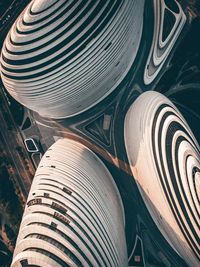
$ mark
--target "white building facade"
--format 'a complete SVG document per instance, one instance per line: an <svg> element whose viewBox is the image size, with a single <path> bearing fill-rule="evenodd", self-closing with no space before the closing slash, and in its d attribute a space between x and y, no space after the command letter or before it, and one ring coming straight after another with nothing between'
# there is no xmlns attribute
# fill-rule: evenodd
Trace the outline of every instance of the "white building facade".
<svg viewBox="0 0 200 267"><path fill-rule="evenodd" d="M44 267L68 266L89 267L100 266L114 266L123 267L128 266L128 262L124 228L125 224L123 207L118 190L111 175L106 167L100 159L90 150L81 144L71 140L61 139L52 145L44 155L37 169L30 191L21 224L11 267L38 266Z"/></svg>
<svg viewBox="0 0 200 267"><path fill-rule="evenodd" d="M12 27L6 38L2 49L0 70L3 83L10 94L23 105L37 112L42 116L58 119L76 115L94 106L116 89L130 69L136 58L142 34L143 24L144 0L123 1L117 0L92 1L44 0L33 0L21 14Z"/></svg>
<svg viewBox="0 0 200 267"><path fill-rule="evenodd" d="M199 250L199 209L200 189L199 185L200 169L200 148L191 130L181 114L169 99L159 93L151 91L144 93L140 96L136 100L129 109L125 119L124 132L126 149L131 170L145 204L153 220L162 234L171 246L185 261L190 266L199 266L200 251Z"/></svg>

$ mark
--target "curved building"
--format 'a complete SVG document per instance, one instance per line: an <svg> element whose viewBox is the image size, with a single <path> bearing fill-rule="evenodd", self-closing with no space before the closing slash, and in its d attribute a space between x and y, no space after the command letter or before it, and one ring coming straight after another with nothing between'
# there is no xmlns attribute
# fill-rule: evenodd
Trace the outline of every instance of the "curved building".
<svg viewBox="0 0 200 267"><path fill-rule="evenodd" d="M186 22L186 17L184 13L180 4L175 0L153 0L154 10L154 29L152 43L147 61L145 65L144 76L144 81L145 85L152 83L156 78L160 72L164 64L175 45L181 33Z"/></svg>
<svg viewBox="0 0 200 267"><path fill-rule="evenodd" d="M89 267L103 266L107 267L114 266L123 267L128 266L127 260L127 253L124 229L124 221L123 206L117 188L111 175L100 159L91 151L80 143L70 140L64 139L60 139L48 149L43 157L36 172L31 188L20 228L12 263L12 267L21 266L35 266L48 267L65 266Z"/></svg>
<svg viewBox="0 0 200 267"><path fill-rule="evenodd" d="M146 92L139 97L130 108L126 116L124 129L125 131L125 145L131 169L142 197L151 216L160 231L171 246L185 261L190 266L199 266L199 246L200 242L199 235L199 211L200 189L199 185L200 173L200 151L199 146L189 127L183 117L174 105L167 98L160 94L155 92Z"/></svg>
<svg viewBox="0 0 200 267"><path fill-rule="evenodd" d="M1 76L4 84L9 93L18 101L25 106L37 112L43 116L58 119L76 115L90 108L99 102L116 89L127 73L135 60L141 39L143 24L144 0L94 0L90 1L86 0L33 0L21 14L10 30L3 45L1 57Z"/></svg>

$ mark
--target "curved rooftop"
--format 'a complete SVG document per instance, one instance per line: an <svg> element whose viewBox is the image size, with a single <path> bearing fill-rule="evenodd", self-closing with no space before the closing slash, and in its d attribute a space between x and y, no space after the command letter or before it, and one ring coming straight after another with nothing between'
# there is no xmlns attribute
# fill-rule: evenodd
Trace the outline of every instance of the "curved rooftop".
<svg viewBox="0 0 200 267"><path fill-rule="evenodd" d="M52 145L44 155L39 165L32 183L25 210L22 220L11 267L22 266L23 263L32 266L50 267L71 266L87 267L92 266L102 266L106 267L110 266L123 267L128 266L128 262L124 228L125 226L123 208L120 196L118 190L110 173L103 163L91 150L79 143L72 140L61 139Z"/></svg>
<svg viewBox="0 0 200 267"><path fill-rule="evenodd" d="M180 37L186 22L186 16L183 11L180 4L176 1L172 0L153 0L154 12L154 27L152 44L150 50L147 61L145 65L144 72L144 81L145 85L149 85L156 79L169 56L173 49L176 43Z"/></svg>
<svg viewBox="0 0 200 267"><path fill-rule="evenodd" d="M15 22L7 36L3 46L1 57L1 76L4 84L9 93L19 102L43 116L58 119L76 115L90 108L98 103L117 88L126 75L135 60L140 43L143 25L144 0L122 1L118 0L98 1L75 0L71 1L63 0L35 0L30 3Z"/></svg>
<svg viewBox="0 0 200 267"><path fill-rule="evenodd" d="M181 114L168 98L156 92L147 92L139 96L129 109L125 119L124 131L125 143L128 158L133 175L145 204L156 225L162 234L172 247L185 261L190 266L199 266L199 211L200 189L199 185L200 169L200 148L191 130Z"/></svg>

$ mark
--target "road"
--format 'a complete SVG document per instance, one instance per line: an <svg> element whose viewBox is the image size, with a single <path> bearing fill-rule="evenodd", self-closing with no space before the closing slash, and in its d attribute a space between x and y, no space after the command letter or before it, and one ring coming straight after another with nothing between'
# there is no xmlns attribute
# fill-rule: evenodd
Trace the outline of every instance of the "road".
<svg viewBox="0 0 200 267"><path fill-rule="evenodd" d="M14 172L15 173L16 181L21 191L24 198L26 199L28 194L31 183L32 178L34 174L35 170L27 152L24 146L23 139L20 131L13 118L6 99L1 89L0 94L0 101L1 99L0 108L0 132L3 140L5 144L5 150L8 156L12 159ZM21 156L16 149L17 147L21 147L21 152L22 150ZM22 156L23 153L23 158Z"/></svg>

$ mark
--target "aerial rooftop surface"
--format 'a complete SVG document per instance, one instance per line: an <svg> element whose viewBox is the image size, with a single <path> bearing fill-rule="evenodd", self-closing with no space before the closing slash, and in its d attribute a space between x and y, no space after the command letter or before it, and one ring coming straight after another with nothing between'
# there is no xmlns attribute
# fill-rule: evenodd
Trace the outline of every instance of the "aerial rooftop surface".
<svg viewBox="0 0 200 267"><path fill-rule="evenodd" d="M200 267L199 243L200 215L200 93L200 38L200 6L198 1L176 0L127 0L123 1L99 0L90 1L72 0L13 0L0 2L0 37L1 47L0 70L1 78L0 101L0 223L0 266L32 266L53 267L60 266L151 267Z"/></svg>

